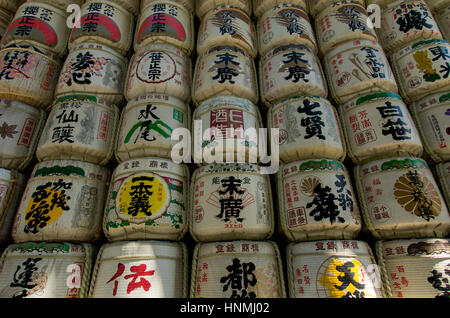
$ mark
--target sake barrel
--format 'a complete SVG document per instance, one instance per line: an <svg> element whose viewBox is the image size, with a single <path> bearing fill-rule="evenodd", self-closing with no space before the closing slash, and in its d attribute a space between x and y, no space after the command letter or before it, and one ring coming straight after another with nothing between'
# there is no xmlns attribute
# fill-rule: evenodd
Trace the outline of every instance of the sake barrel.
<svg viewBox="0 0 450 318"><path fill-rule="evenodd" d="M166 94L177 98L183 101L187 101L190 97L191 81L191 60L180 50L170 45L162 44L151 44L138 50L131 60L125 85L125 96L128 101L150 93Z"/></svg>
<svg viewBox="0 0 450 318"><path fill-rule="evenodd" d="M201 55L210 48L220 45L228 45L235 46L243 50L253 58L257 56L258 50L256 40L256 32L254 24L246 12L236 7L230 6L219 6L208 12L202 20L199 30L197 45L197 53Z"/></svg>
<svg viewBox="0 0 450 318"><path fill-rule="evenodd" d="M66 23L67 17L67 13L50 4L35 2L26 2L19 8L4 35L1 42L3 46L15 43L27 43L44 48L62 57L67 51L67 45L70 31Z"/></svg>
<svg viewBox="0 0 450 318"><path fill-rule="evenodd" d="M172 149L179 142L171 139L172 133L178 129L185 129L189 131L191 124L190 120L191 116L189 107L179 99L163 94L148 94L136 98L130 101L124 110L121 117L121 123L115 155L120 162L135 158L148 157L156 156L162 158L171 159L172 155Z"/></svg>
<svg viewBox="0 0 450 318"><path fill-rule="evenodd" d="M136 51L145 46L152 43L169 44L178 48L188 55L190 55L194 48L195 35L194 31L193 16L182 4L173 1L165 0L157 0L151 2L143 8L138 20L135 34L134 47Z"/></svg>
<svg viewBox="0 0 450 318"><path fill-rule="evenodd" d="M321 160L307 160L295 162L281 166L277 176L277 188L279 207L279 220L281 231L289 241L307 241L329 239L354 239L359 233L361 229L361 221L357 198L353 190L351 180L345 167L340 161L323 159Z"/></svg>
<svg viewBox="0 0 450 318"><path fill-rule="evenodd" d="M264 104L269 107L283 99L301 94L308 95L314 95L326 98L328 94L327 84L319 61L315 54L307 47L303 45L290 44L275 48L260 59L259 64L259 77L261 92L261 98Z"/></svg>
<svg viewBox="0 0 450 318"><path fill-rule="evenodd" d="M381 16L381 27L378 31L380 42L383 48L387 53L391 53L408 44L425 39L442 39L442 35L436 22L427 6L423 0L398 0L387 5L383 8Z"/></svg>
<svg viewBox="0 0 450 318"><path fill-rule="evenodd" d="M18 205L26 185L26 176L17 172L0 168L0 244L11 241L11 229Z"/></svg>
<svg viewBox="0 0 450 318"><path fill-rule="evenodd" d="M319 97L304 95L300 95L284 100L270 108L268 111L268 129L272 128L279 129L279 157L284 163L288 163L300 160L328 158L343 161L346 156L346 148L337 113L335 109L328 100Z"/></svg>
<svg viewBox="0 0 450 318"><path fill-rule="evenodd" d="M315 17L322 12L328 8L333 6L335 2L338 2L338 0L308 0L310 14ZM364 0L351 0L353 2L357 3L363 6L364 6L366 1ZM350 1L350 0L343 0L346 1ZM390 1L392 0L387 0Z"/></svg>
<svg viewBox="0 0 450 318"><path fill-rule="evenodd" d="M16 169L21 170L25 169L33 158L40 135L45 124L46 114L44 110L36 108L21 102L0 98L0 138L2 145L0 149L0 167L8 169Z"/></svg>
<svg viewBox="0 0 450 318"><path fill-rule="evenodd" d="M7 10L1 7L0 8L0 41L4 35L6 30L7 30L9 24L13 17L13 14L11 13Z"/></svg>
<svg viewBox="0 0 450 318"><path fill-rule="evenodd" d="M122 242L110 243L103 245L98 254L94 270L89 294L89 298L186 298L188 294L188 256L187 249L184 243L174 242L148 241L138 241L136 242ZM139 283L134 282L139 276Z"/></svg>
<svg viewBox="0 0 450 318"><path fill-rule="evenodd" d="M377 35L374 28L372 28L368 25L369 17L363 3L356 1L345 0L334 3L319 13L315 19L317 36L321 54L324 55L334 48L338 45L347 41L362 40L377 41Z"/></svg>
<svg viewBox="0 0 450 318"><path fill-rule="evenodd" d="M75 5L82 6L83 3L89 0L39 0L40 3L45 3L50 4L64 11L68 10L70 5ZM71 10L67 11L74 13L74 10L72 6L71 9ZM29 0L27 1L31 1L33 0Z"/></svg>
<svg viewBox="0 0 450 318"><path fill-rule="evenodd" d="M252 13L252 5L251 0L196 0L196 13L198 17L202 20L205 15L216 7L224 5L230 5L241 9L250 16Z"/></svg>
<svg viewBox="0 0 450 318"><path fill-rule="evenodd" d="M427 0L425 1L428 6L434 13L438 13L440 9L444 8L444 7L449 5L449 0Z"/></svg>
<svg viewBox="0 0 450 318"><path fill-rule="evenodd" d="M36 154L38 161L44 161L62 159L76 160L88 162L101 165L106 165L109 161L113 154L116 140L116 131L119 120L119 111L117 106L106 103L101 100L94 101L87 99L74 97L57 101L51 110L37 148Z"/></svg>
<svg viewBox="0 0 450 318"><path fill-rule="evenodd" d="M61 64L57 56L49 51L27 44L10 44L0 51L0 98L7 98L22 102L40 108L45 108L51 104L54 94L61 68Z"/></svg>
<svg viewBox="0 0 450 318"><path fill-rule="evenodd" d="M187 231L188 227L187 210L189 193L188 189L189 171L187 165L176 164L169 160L148 157L129 160L119 164L114 173L106 202L103 223L103 231L109 241L138 240L146 239L181 240Z"/></svg>
<svg viewBox="0 0 450 318"><path fill-rule="evenodd" d="M195 109L193 116L193 132L201 135L194 135L193 140L194 158L196 163L229 162L258 162L258 147L262 141L258 139L259 128L262 128L261 116L256 106L248 100L232 96L221 96L207 100L202 103L199 107ZM197 155L203 155L204 156L197 161ZM199 128L197 123L202 124ZM211 156L210 159L204 155Z"/></svg>
<svg viewBox="0 0 450 318"><path fill-rule="evenodd" d="M253 14L259 19L268 11L274 7L277 6L292 6L290 5L301 7L306 9L307 5L306 0L291 0L287 1L277 0L252 0L253 4Z"/></svg>
<svg viewBox="0 0 450 318"><path fill-rule="evenodd" d="M449 69L450 61L449 53L450 45L447 41L441 40L433 39L431 40L423 40L407 46L394 53L392 57L392 66L395 73L402 96L407 103L413 102L421 99L430 94L437 92L447 92L450 84Z"/></svg>
<svg viewBox="0 0 450 318"><path fill-rule="evenodd" d="M294 243L289 244L286 251L289 297L294 298L384 298L380 274L371 248L366 242L353 240L322 240L321 241Z"/></svg>
<svg viewBox="0 0 450 318"><path fill-rule="evenodd" d="M193 0L171 0L173 1L180 4L181 5L187 9L190 13L194 13L195 2L197 1ZM145 8L152 2L156 0L141 0L141 8ZM126 1L128 0L124 0Z"/></svg>
<svg viewBox="0 0 450 318"><path fill-rule="evenodd" d="M141 4L141 0L111 0L107 2L111 2L116 3L118 4L125 8L126 10L136 16L140 13L140 8L144 8L140 6ZM142 0L144 1L146 0Z"/></svg>
<svg viewBox="0 0 450 318"><path fill-rule="evenodd" d="M442 163L438 164L434 167L435 169L435 175L436 175L439 182L440 188L444 197L448 208L450 205L450 162L445 162L447 163Z"/></svg>
<svg viewBox="0 0 450 318"><path fill-rule="evenodd" d="M15 218L12 230L12 237L16 243L35 241L49 241L88 242L97 240L100 235L102 215L109 178L109 171L105 168L89 163L70 160L55 160L42 162L36 165L27 184Z"/></svg>
<svg viewBox="0 0 450 318"><path fill-rule="evenodd" d="M328 82L332 98L339 104L343 104L356 97L366 94L383 91L397 93L398 89L396 81L387 58L379 44L375 41L363 40L355 40L346 42L337 46L324 56L324 67Z"/></svg>
<svg viewBox="0 0 450 318"><path fill-rule="evenodd" d="M285 298L286 296L282 266L279 249L275 243L270 241L233 241L231 242L220 242L197 244L194 250L191 277L190 298Z"/></svg>
<svg viewBox="0 0 450 318"><path fill-rule="evenodd" d="M306 11L301 5L297 5L281 3L267 9L257 23L259 52L262 57L269 52L281 46L291 44L299 44L307 46L313 53L317 53L317 45L314 32L310 20Z"/></svg>
<svg viewBox="0 0 450 318"><path fill-rule="evenodd" d="M447 289L449 276L450 250L450 239L441 239L429 238L427 239L395 240L391 241L380 241L376 243L376 249L385 287L386 297L393 298L448 298L448 293Z"/></svg>
<svg viewBox="0 0 450 318"><path fill-rule="evenodd" d="M253 59L242 50L234 46L217 46L207 51L197 59L193 81L192 97L196 106L208 99L219 96L229 95L236 96L247 99L255 104L259 101L257 79L255 65Z"/></svg>
<svg viewBox="0 0 450 318"><path fill-rule="evenodd" d="M82 6L80 25L73 28L70 35L69 44L70 49L79 44L85 42L95 42L107 45L121 53L122 55L126 55L132 45L134 26L134 16L124 7L112 1L89 1Z"/></svg>
<svg viewBox="0 0 450 318"><path fill-rule="evenodd" d="M422 138L426 154L435 162L444 162L450 160L450 126L448 121L450 114L448 111L450 108L450 92L442 93L432 94L410 105L410 109Z"/></svg>
<svg viewBox="0 0 450 318"><path fill-rule="evenodd" d="M107 102L115 104L119 104L123 99L123 90L128 61L116 51L105 45L93 42L87 42L74 46L71 50L62 69L57 86L55 94L56 98L66 95L80 94L83 95L93 95L103 99Z"/></svg>
<svg viewBox="0 0 450 318"><path fill-rule="evenodd" d="M274 231L274 214L269 174L261 174L259 166L246 163L235 164L229 163L215 164L197 169L194 173L192 178L190 200L190 229L191 235L196 241L207 242L218 240L234 240L239 239L260 240L269 239Z"/></svg>
<svg viewBox="0 0 450 318"><path fill-rule="evenodd" d="M85 298L87 297L92 267L92 259L94 252L94 247L86 243L79 244L63 243L38 243L26 242L28 243L14 244L10 245L4 253L1 259L0 266L0 298Z"/></svg>
<svg viewBox="0 0 450 318"><path fill-rule="evenodd" d="M450 216L443 197L433 176L425 161L419 158L409 157L396 157L377 160L355 167L355 178L363 217L365 224L374 237L380 239L420 238L427 237L444 237L450 233Z"/></svg>
<svg viewBox="0 0 450 318"><path fill-rule="evenodd" d="M348 145L348 154L355 164L358 164L379 158L406 155L421 156L423 152L423 145L418 131L407 107L400 96L394 93L380 92L361 96L352 100L341 106L341 121L343 125L344 134Z"/></svg>
<svg viewBox="0 0 450 318"><path fill-rule="evenodd" d="M445 40L450 41L450 1L449 3L446 7L442 8L439 12L435 13L435 17L438 24L441 32Z"/></svg>
<svg viewBox="0 0 450 318"><path fill-rule="evenodd" d="M12 13L15 13L21 4L25 2L27 0L0 0L0 8L5 9Z"/></svg>

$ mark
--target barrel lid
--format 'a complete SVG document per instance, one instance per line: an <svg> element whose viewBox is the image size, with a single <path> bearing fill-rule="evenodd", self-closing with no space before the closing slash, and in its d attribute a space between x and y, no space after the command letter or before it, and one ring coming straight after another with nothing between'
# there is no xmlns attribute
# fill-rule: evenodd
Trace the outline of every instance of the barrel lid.
<svg viewBox="0 0 450 318"><path fill-rule="evenodd" d="M312 159L310 160L306 160L298 161L286 164L281 166L280 171L284 177L291 174L304 173L310 173L316 171L326 171L343 172L347 172L346 168L340 161L327 159Z"/></svg>
<svg viewBox="0 0 450 318"><path fill-rule="evenodd" d="M361 171L369 171L366 174L374 173L387 172L400 169L408 169L429 170L427 163L423 159L414 157L394 157L390 158L380 159L366 163L357 168ZM376 165L377 169L373 169Z"/></svg>

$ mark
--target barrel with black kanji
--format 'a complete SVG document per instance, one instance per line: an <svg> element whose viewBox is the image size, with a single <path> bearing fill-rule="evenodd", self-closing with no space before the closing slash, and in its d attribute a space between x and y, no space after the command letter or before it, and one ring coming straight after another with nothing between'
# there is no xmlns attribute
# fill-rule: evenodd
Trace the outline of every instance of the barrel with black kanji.
<svg viewBox="0 0 450 318"><path fill-rule="evenodd" d="M289 241L307 241L327 239L355 239L361 229L361 219L358 200L352 186L350 177L344 165L337 160L318 159L295 162L281 166L277 176L277 191L279 206L279 225L281 231Z"/></svg>
<svg viewBox="0 0 450 318"><path fill-rule="evenodd" d="M396 157L377 160L355 167L355 178L365 227L375 238L385 240L392 239L446 237L450 232L450 216L443 196L427 164L423 159L411 157Z"/></svg>
<svg viewBox="0 0 450 318"><path fill-rule="evenodd" d="M187 213L189 192L189 168L183 164L178 164L166 159L148 157L132 159L123 162L116 168L112 177L108 195L106 202L103 223L103 231L109 241L158 239L163 240L181 240L187 232L188 226L188 217Z"/></svg>
<svg viewBox="0 0 450 318"><path fill-rule="evenodd" d="M109 171L105 168L89 163L70 160L55 160L41 162L35 166L26 187L16 214L12 230L12 237L16 243L27 242L59 242L63 241L72 242L94 242L100 237L102 214L106 196L109 179Z"/></svg>
<svg viewBox="0 0 450 318"><path fill-rule="evenodd" d="M10 245L5 251L0 260L0 298L87 298L92 268L92 259L95 254L95 247L88 243L75 244L62 242L54 243L38 243L26 242L28 243L14 244Z"/></svg>
<svg viewBox="0 0 450 318"><path fill-rule="evenodd" d="M330 7L336 2L338 2L338 0L307 0L308 2L310 14L314 17L315 17L326 9ZM349 0L360 5L365 5L365 0ZM387 0L390 1L392 0Z"/></svg>
<svg viewBox="0 0 450 318"><path fill-rule="evenodd" d="M193 14L194 12L196 0L172 0L172 1L181 5L191 13ZM141 9L143 9L147 7L151 2L156 1L154 0L141 0ZM114 0L117 1L123 1L127 2L129 0Z"/></svg>
<svg viewBox="0 0 450 318"><path fill-rule="evenodd" d="M244 11L247 15L251 16L252 12L252 0L196 0L196 15L202 20L206 14L218 6L227 5L233 6L238 8Z"/></svg>
<svg viewBox="0 0 450 318"><path fill-rule="evenodd" d="M186 298L188 294L188 253L185 244L180 242L146 241L138 241L134 242L124 241L123 242L109 243L103 245L98 254L92 277L89 293L89 298Z"/></svg>
<svg viewBox="0 0 450 318"><path fill-rule="evenodd" d="M13 170L9 170L0 168L0 244L9 241L12 223L20 200L22 196L26 183L26 176L23 174Z"/></svg>
<svg viewBox="0 0 450 318"><path fill-rule="evenodd" d="M211 243L201 243L196 245L193 255L193 260L191 274L190 297L195 298L286 298L282 263L278 246L272 241L236 241L226 242L222 241Z"/></svg>

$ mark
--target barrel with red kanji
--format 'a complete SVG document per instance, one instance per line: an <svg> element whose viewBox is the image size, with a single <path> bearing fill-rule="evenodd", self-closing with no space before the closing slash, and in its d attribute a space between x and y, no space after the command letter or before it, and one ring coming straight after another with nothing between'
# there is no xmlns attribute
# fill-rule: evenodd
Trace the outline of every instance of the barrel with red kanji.
<svg viewBox="0 0 450 318"><path fill-rule="evenodd" d="M238 241L222 242L202 243L196 245L193 255L193 260L191 274L190 297L195 298L286 298L282 263L278 246L272 241Z"/></svg>
<svg viewBox="0 0 450 318"><path fill-rule="evenodd" d="M251 0L253 5L253 13L257 19L259 19L268 11L275 7L290 6L296 6L301 7L307 9L307 4L306 0L291 0L287 1L281 0Z"/></svg>
<svg viewBox="0 0 450 318"><path fill-rule="evenodd" d="M251 16L252 12L252 0L196 0L196 14L201 20L209 12L218 6L227 5L233 6L238 8L244 11L247 15Z"/></svg>
<svg viewBox="0 0 450 318"><path fill-rule="evenodd" d="M121 242L104 244L98 254L92 277L89 293L89 298L186 298L188 294L188 253L185 244L180 242L142 241L130 242L125 241Z"/></svg>

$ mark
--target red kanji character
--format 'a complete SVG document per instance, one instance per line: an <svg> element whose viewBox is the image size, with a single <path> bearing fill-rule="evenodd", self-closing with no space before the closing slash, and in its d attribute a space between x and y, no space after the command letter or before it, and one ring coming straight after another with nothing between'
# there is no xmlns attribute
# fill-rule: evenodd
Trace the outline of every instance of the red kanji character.
<svg viewBox="0 0 450 318"><path fill-rule="evenodd" d="M316 251L319 250L325 250L324 247L324 243L320 242L317 242L316 245Z"/></svg>
<svg viewBox="0 0 450 318"><path fill-rule="evenodd" d="M397 269L399 273L403 273L404 271L404 266L397 266Z"/></svg>
<svg viewBox="0 0 450 318"><path fill-rule="evenodd" d="M131 274L124 276L126 277L123 278L128 279L132 278L132 280L128 285L127 290L127 294L128 294L137 288L141 288L141 287L146 291L150 290L151 285L149 281L141 277L142 276L153 276L155 272L154 270L146 271L145 271L147 266L145 264L141 264L139 265L130 267L130 271L136 274ZM135 281L139 278L141 279L137 282Z"/></svg>
<svg viewBox="0 0 450 318"><path fill-rule="evenodd" d="M401 279L401 283L407 287L408 287L408 279L407 281L406 277L402 276Z"/></svg>
<svg viewBox="0 0 450 318"><path fill-rule="evenodd" d="M125 269L125 265L121 263L118 263L118 267L117 271L113 276L107 283L107 284L114 280L116 281L114 283L113 296L116 296L117 292L118 285L118 281L116 279L122 275Z"/></svg>

